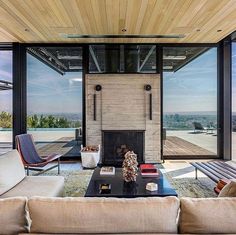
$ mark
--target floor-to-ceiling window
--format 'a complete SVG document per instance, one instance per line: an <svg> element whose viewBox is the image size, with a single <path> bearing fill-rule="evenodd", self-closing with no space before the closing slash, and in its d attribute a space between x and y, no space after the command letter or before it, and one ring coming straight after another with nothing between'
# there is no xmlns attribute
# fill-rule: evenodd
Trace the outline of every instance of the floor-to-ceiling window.
<svg viewBox="0 0 236 235"><path fill-rule="evenodd" d="M163 50L163 133L163 156L178 157L176 158L187 157L217 157L217 125L218 127L217 115L217 48L201 47L165 47Z"/></svg>
<svg viewBox="0 0 236 235"><path fill-rule="evenodd" d="M33 47L27 49L27 129L33 136L40 154L44 155L56 152L64 156L69 157L79 156L80 152L80 146L82 139L81 133L82 121L82 47Z"/></svg>
<svg viewBox="0 0 236 235"><path fill-rule="evenodd" d="M13 86L12 77L12 51L10 50L0 50L0 154L9 151L12 147L12 94L13 96L12 90Z"/></svg>
<svg viewBox="0 0 236 235"><path fill-rule="evenodd" d="M236 161L236 42L232 42L232 152L231 150L232 156L232 160Z"/></svg>

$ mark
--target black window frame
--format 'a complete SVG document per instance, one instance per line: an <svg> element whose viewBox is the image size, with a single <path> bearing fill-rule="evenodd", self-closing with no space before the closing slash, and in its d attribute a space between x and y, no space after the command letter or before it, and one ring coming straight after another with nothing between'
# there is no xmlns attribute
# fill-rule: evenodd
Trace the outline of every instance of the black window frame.
<svg viewBox="0 0 236 235"><path fill-rule="evenodd" d="M85 83L85 78L86 74L89 74L88 68L89 62L89 45L100 45L111 44L109 43L12 43L13 53L13 81L14 85L13 94L13 117L14 121L13 126L13 141L16 134L26 133L26 116L27 112L26 107L27 103L26 96L26 51L27 47L43 46L44 47L82 47L83 61L82 83L83 89L82 87L83 95L82 99L83 109L83 144L86 145L86 110ZM223 158L224 156L223 145L225 136L221 136L224 128L223 123L224 110L223 109L223 85L222 87L223 77L222 46L221 42L218 43L122 43L123 46L124 44L135 45L156 45L156 75L157 74L160 74L160 78L161 88L163 85L162 56L163 51L163 47L217 47L218 55L217 65L218 65L217 73L218 81L218 118L218 123L219 127L218 131L220 134L218 137L218 158ZM163 119L162 117L163 113L163 89L161 89L160 96L161 102L160 106L161 110L161 136L160 140L161 148L161 156L163 161L162 135ZM144 73L130 73L133 74L146 74ZM120 45L121 43L113 43ZM155 74L155 73L147 73L150 74Z"/></svg>
<svg viewBox="0 0 236 235"><path fill-rule="evenodd" d="M199 155L193 156L194 155L188 156L166 156L166 158L163 154L163 65L163 59L161 58L160 70L161 82L161 151L162 161L169 160L191 159L222 159L223 157L222 153L223 151L223 143L222 138L223 138L222 134L223 126L223 120L222 116L223 112L222 101L222 85L221 87L222 80L221 71L222 69L220 55L220 47L221 45L217 43L181 43L177 44L175 43L171 44L167 43L164 43L160 45L160 49L161 51L160 55L163 56L163 49L166 47L170 48L171 47L202 47L217 48L217 121L218 126L217 129L217 155L203 156Z"/></svg>
<svg viewBox="0 0 236 235"><path fill-rule="evenodd" d="M155 72L148 73L146 72L130 72L126 71L122 72L90 72L88 68L88 74L159 74L159 69L160 67L158 63L158 56L159 48L159 44L155 43L89 43L88 46L105 45L103 46L110 45L114 45L114 47L118 47L126 45L134 45L132 46L146 45L155 46L156 60L156 68ZM88 59L88 66L89 68L89 57Z"/></svg>

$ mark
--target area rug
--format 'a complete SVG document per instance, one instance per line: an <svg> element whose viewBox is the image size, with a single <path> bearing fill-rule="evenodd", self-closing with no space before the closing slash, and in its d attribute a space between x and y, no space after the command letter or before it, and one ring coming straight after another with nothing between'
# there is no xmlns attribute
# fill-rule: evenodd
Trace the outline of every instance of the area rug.
<svg viewBox="0 0 236 235"><path fill-rule="evenodd" d="M178 197L187 197L200 198L215 197L217 196L214 191L214 188L215 184L209 179L205 177L197 178L199 179L191 178L175 178L170 171L169 173L163 173L166 177L172 186L176 191L178 195Z"/></svg>
<svg viewBox="0 0 236 235"><path fill-rule="evenodd" d="M68 171L64 171L62 170L60 175L63 176L65 181L64 196L69 197L82 197L84 196L88 185L92 175L93 171L94 170L88 170ZM57 171L53 171L55 170L45 173L44 175L53 175L51 176L57 175Z"/></svg>
<svg viewBox="0 0 236 235"><path fill-rule="evenodd" d="M176 190L179 197L217 197L213 190L213 185L211 181L207 178L199 178L197 181L193 178L175 178L172 174L174 173L168 172L162 172L168 179L173 188ZM85 193L93 172L93 170L79 170L75 171L61 171L61 175L65 178L65 196L76 197L82 197ZM57 175L57 171L49 171L51 172L45 173L45 175Z"/></svg>

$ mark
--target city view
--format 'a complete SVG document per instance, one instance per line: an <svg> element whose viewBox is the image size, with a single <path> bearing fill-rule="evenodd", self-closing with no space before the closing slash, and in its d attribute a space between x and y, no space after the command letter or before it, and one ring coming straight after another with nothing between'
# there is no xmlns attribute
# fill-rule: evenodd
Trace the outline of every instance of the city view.
<svg viewBox="0 0 236 235"><path fill-rule="evenodd" d="M190 113L180 113L164 114L163 119L163 126L168 128L168 130L189 130L194 129L194 125L193 124L194 122L198 122L202 124L205 127L217 127L217 117L216 113L212 112L213 113L205 113L203 112L202 114Z"/></svg>

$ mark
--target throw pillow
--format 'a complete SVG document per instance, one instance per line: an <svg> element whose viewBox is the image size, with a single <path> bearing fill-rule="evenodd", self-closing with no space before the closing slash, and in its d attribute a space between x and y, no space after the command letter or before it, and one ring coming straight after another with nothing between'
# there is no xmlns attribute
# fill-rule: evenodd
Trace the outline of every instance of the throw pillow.
<svg viewBox="0 0 236 235"><path fill-rule="evenodd" d="M231 182L224 186L222 190L220 192L218 196L219 197L236 197L236 181L231 181Z"/></svg>

